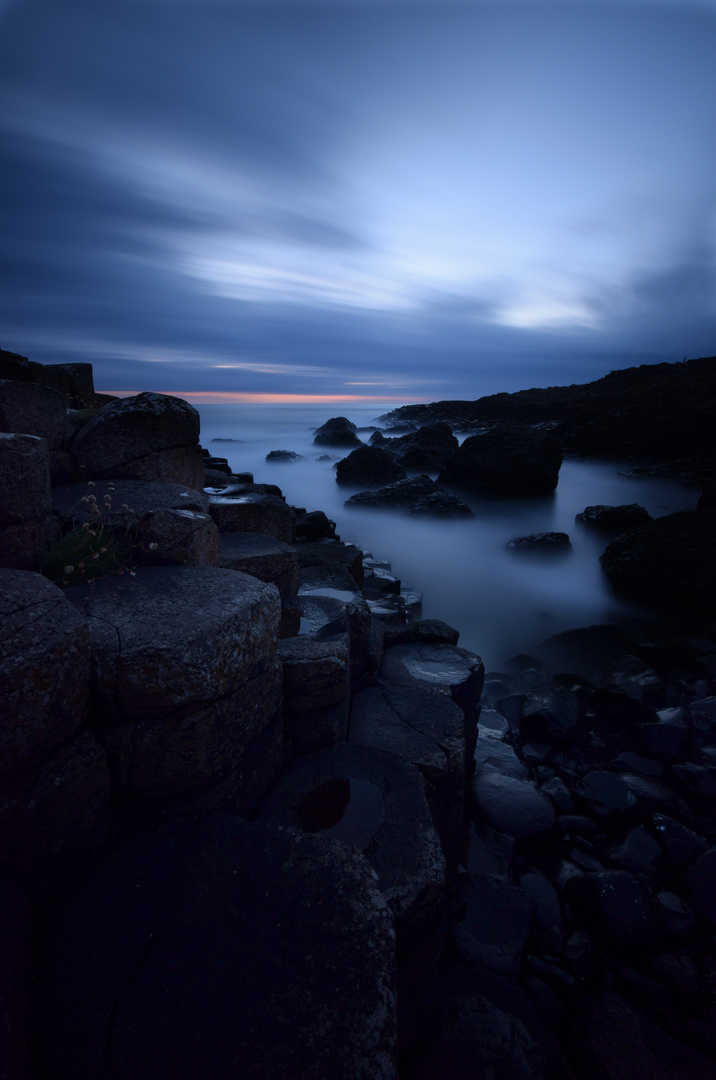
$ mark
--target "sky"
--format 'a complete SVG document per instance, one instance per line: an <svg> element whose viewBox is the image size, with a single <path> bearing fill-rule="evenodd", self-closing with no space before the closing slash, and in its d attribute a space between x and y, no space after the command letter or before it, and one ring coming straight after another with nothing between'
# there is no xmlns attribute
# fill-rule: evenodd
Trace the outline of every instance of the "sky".
<svg viewBox="0 0 716 1080"><path fill-rule="evenodd" d="M0 346L44 363L92 362L99 391L192 393L204 400L357 400L393 402L467 398L500 391L589 381L619 367L716 354L716 0L563 0L421 0L332 0L325 2L262 0L0 0Z"/></svg>

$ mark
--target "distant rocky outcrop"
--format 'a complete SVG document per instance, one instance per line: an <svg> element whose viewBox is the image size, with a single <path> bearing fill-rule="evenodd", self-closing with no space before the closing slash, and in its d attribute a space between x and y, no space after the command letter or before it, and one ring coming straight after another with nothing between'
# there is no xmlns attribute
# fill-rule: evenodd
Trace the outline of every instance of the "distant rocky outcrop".
<svg viewBox="0 0 716 1080"><path fill-rule="evenodd" d="M400 407L380 419L387 424L425 424L443 420L451 424L454 430L473 431L497 422L556 423L561 424L565 448L570 452L597 457L653 458L659 461L703 455L707 468L712 469L714 455L713 432L716 427L716 356L672 364L664 363L616 370L594 382L569 386L541 388L491 395L472 401L447 401Z"/></svg>

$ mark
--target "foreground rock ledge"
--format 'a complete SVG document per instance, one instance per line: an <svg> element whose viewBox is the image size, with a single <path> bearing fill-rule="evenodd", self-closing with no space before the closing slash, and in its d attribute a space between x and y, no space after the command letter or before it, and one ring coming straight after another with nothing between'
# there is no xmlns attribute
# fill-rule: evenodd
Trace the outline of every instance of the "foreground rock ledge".
<svg viewBox="0 0 716 1080"><path fill-rule="evenodd" d="M393 917L366 859L339 842L214 814L201 820L187 819L128 842L83 881L55 922L42 979L43 1017L42 1080L96 1080L100 1075L125 1080L151 1076L185 1080L239 1076L246 1080L289 1077L293 1080L392 1080L395 1076L395 973Z"/></svg>

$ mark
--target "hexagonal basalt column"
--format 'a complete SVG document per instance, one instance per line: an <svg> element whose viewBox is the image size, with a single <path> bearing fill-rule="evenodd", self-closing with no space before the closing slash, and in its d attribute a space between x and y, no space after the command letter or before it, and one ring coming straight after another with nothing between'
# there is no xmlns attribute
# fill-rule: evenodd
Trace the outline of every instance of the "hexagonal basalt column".
<svg viewBox="0 0 716 1080"><path fill-rule="evenodd" d="M282 748L280 736L282 672L275 655L281 605L276 588L241 573L213 567L140 568L134 577L126 575L69 590L73 600L90 620L94 693L94 724L107 747L121 795L138 815L189 807L198 798L200 805L213 805L216 785L227 795L236 789L243 765L252 757L253 788L257 799L280 767ZM272 739L262 767L253 757L255 746L278 728L279 736Z"/></svg>

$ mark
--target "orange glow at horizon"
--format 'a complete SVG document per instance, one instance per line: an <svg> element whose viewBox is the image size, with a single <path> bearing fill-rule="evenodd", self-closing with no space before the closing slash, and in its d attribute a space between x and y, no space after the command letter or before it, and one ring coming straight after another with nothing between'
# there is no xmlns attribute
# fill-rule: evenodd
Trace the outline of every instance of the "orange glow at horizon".
<svg viewBox="0 0 716 1080"><path fill-rule="evenodd" d="M156 391L156 392L204 404L314 404L391 402L420 403L431 399L417 396L397 395L335 394L306 394L215 391L206 391L170 392ZM98 393L105 393L122 398L137 395L139 391L98 391Z"/></svg>

